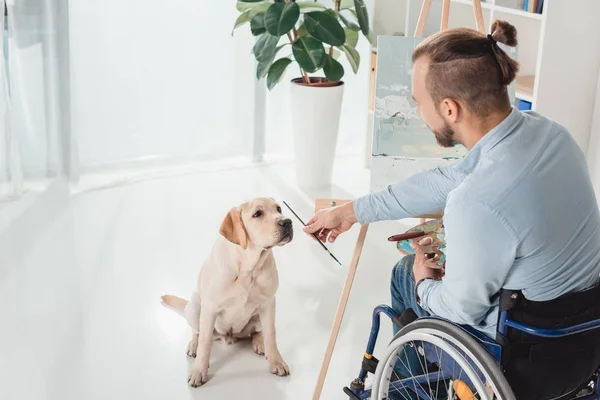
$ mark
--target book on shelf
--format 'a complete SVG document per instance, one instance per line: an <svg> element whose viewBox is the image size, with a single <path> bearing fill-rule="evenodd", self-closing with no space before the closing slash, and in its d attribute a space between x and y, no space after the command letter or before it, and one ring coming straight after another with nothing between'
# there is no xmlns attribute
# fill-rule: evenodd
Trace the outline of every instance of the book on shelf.
<svg viewBox="0 0 600 400"><path fill-rule="evenodd" d="M544 0L525 0L523 6L523 10L528 12L541 14L542 13L543 5Z"/></svg>

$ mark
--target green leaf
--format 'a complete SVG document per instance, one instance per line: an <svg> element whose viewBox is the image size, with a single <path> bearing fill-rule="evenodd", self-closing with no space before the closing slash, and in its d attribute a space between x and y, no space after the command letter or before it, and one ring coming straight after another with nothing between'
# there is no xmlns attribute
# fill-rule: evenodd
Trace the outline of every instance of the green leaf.
<svg viewBox="0 0 600 400"><path fill-rule="evenodd" d="M358 21L362 32L366 36L369 32L369 22L368 11L366 6L363 0L354 0L354 3Z"/></svg>
<svg viewBox="0 0 600 400"><path fill-rule="evenodd" d="M325 66L324 64L323 70L328 81L332 82L336 82L340 80L344 75L344 69L342 65L337 61L333 58L327 55L327 60Z"/></svg>
<svg viewBox="0 0 600 400"><path fill-rule="evenodd" d="M249 10L239 15L235 22L234 27L232 31L232 35L237 28L243 25L249 21L252 17L250 11L251 10Z"/></svg>
<svg viewBox="0 0 600 400"><path fill-rule="evenodd" d="M305 13L315 11L321 11L326 9L326 7L314 1L299 1L295 3L298 4L302 13Z"/></svg>
<svg viewBox="0 0 600 400"><path fill-rule="evenodd" d="M290 3L273 3L268 9L265 14L265 25L267 30L271 35L279 37L290 31L295 25L299 18L300 10L298 4L292 2Z"/></svg>
<svg viewBox="0 0 600 400"><path fill-rule="evenodd" d="M304 19L304 23L311 36L325 43L335 46L339 46L343 45L346 39L344 30L335 17L334 17L328 12L319 11L305 14Z"/></svg>
<svg viewBox="0 0 600 400"><path fill-rule="evenodd" d="M250 6L243 10L243 12L249 12L248 16L250 21L255 15L256 15L260 13L264 13L269 7L271 3L267 2L253 3L239 3L238 1L238 5L240 4L245 5L243 4Z"/></svg>
<svg viewBox="0 0 600 400"><path fill-rule="evenodd" d="M265 3L267 5L267 9L270 4L268 1L260 0L260 1L248 3L248 2L237 1L236 8L238 11L242 12L255 8L259 6L264 7Z"/></svg>
<svg viewBox="0 0 600 400"><path fill-rule="evenodd" d="M266 58L262 60L259 60L257 67L257 79L260 79L266 76L272 63L275 58L276 55L280 49L285 46L282 46L284 45L278 47L270 54L269 58Z"/></svg>
<svg viewBox="0 0 600 400"><path fill-rule="evenodd" d="M304 23L303 23L297 31L298 37L301 37L309 35L309 34Z"/></svg>
<svg viewBox="0 0 600 400"><path fill-rule="evenodd" d="M347 44L354 48L356 48L359 38L359 33L355 31L348 28L344 28L344 30L346 35L346 39L345 44Z"/></svg>
<svg viewBox="0 0 600 400"><path fill-rule="evenodd" d="M353 6L354 8L354 1L352 0L341 0L340 6L340 10L349 9L351 9Z"/></svg>
<svg viewBox="0 0 600 400"><path fill-rule="evenodd" d="M271 65L268 71L267 80L267 86L270 91L280 80L283 75L284 75L285 71L288 66L293 61L288 58L281 58L275 62Z"/></svg>
<svg viewBox="0 0 600 400"><path fill-rule="evenodd" d="M264 13L260 13L258 14L257 14L251 19L250 24L251 31L252 35L257 36L262 34L267 31L264 22Z"/></svg>
<svg viewBox="0 0 600 400"><path fill-rule="evenodd" d="M295 60L297 61L301 68L308 72L314 72L322 68L325 64L327 60L327 55L323 46L322 42L311 37L303 37L296 40L292 45L292 49Z"/></svg>
<svg viewBox="0 0 600 400"><path fill-rule="evenodd" d="M279 40L279 37L275 37L270 35L270 34L266 32L262 34L253 47L253 53L255 57L259 62L268 60L273 59L277 44Z"/></svg>
<svg viewBox="0 0 600 400"><path fill-rule="evenodd" d="M372 30L370 30L368 35L366 35L367 38L371 45L376 45L376 41L377 39Z"/></svg>
<svg viewBox="0 0 600 400"><path fill-rule="evenodd" d="M355 23L349 20L340 12L337 13L340 19L344 24L345 25L352 30L357 31L357 32L360 31L360 26Z"/></svg>
<svg viewBox="0 0 600 400"><path fill-rule="evenodd" d="M267 11L270 6L270 3L266 2L264 3L259 3L254 7L251 10L252 16L253 16L259 13L263 13Z"/></svg>
<svg viewBox="0 0 600 400"><path fill-rule="evenodd" d="M259 62L257 66L257 72L256 76L259 80L263 78L267 73L270 67L272 60L273 59L268 59L270 60Z"/></svg>
<svg viewBox="0 0 600 400"><path fill-rule="evenodd" d="M352 47L346 44L339 48L346 54L346 55L351 66L355 74L359 71L358 70L360 63L360 54Z"/></svg>

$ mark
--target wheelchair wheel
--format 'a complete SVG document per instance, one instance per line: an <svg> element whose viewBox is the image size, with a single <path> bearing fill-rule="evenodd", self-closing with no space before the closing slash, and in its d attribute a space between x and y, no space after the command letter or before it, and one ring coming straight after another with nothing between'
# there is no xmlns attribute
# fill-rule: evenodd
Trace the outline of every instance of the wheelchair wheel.
<svg viewBox="0 0 600 400"><path fill-rule="evenodd" d="M371 395L371 399L376 400L458 399L463 400L515 400L515 397L497 362L476 339L459 327L449 322L434 318L422 318L407 325L394 337L384 356L380 360L374 375Z"/></svg>

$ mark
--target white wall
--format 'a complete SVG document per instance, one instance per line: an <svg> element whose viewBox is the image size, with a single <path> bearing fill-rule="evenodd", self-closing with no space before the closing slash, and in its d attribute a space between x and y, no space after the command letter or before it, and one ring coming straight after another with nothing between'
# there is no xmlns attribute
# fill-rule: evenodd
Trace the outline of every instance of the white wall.
<svg viewBox="0 0 600 400"><path fill-rule="evenodd" d="M406 11L407 3L411 0L376 0L376 6L374 7L373 18L373 30L376 35L390 35L402 33L406 33L405 29Z"/></svg>
<svg viewBox="0 0 600 400"><path fill-rule="evenodd" d="M234 2L183 0L88 0L71 2L70 14L71 50L71 77L72 131L75 136L79 160L83 169L155 157L217 157L225 155L237 155L250 151L252 121L247 121L253 106L252 94L254 67L251 51L252 42L247 25L231 37L232 26L238 15Z"/></svg>
<svg viewBox="0 0 600 400"><path fill-rule="evenodd" d="M589 145L587 155L588 164L592 181L596 190L597 195L600 199L600 143L600 73L599 73L597 85L595 101L592 124L590 134Z"/></svg>
<svg viewBox="0 0 600 400"><path fill-rule="evenodd" d="M596 16L600 14L600 2L594 0L582 1L576 9L568 2L554 0L544 4L545 22L544 40L540 49L539 66L536 78L538 82L535 97L536 111L562 124L568 129L584 152L588 151L593 110L596 93L597 79L600 68L600 47L591 43L596 43L598 37ZM573 62L577 63L575 67L571 66Z"/></svg>

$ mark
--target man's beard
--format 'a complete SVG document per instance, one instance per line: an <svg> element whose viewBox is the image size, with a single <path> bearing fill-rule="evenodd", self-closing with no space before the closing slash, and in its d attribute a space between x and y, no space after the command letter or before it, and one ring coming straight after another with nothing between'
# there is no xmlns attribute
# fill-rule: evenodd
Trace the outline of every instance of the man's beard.
<svg viewBox="0 0 600 400"><path fill-rule="evenodd" d="M448 148L453 147L457 144L454 138L455 134L451 127L445 122L440 132L432 129L437 142L440 146Z"/></svg>

